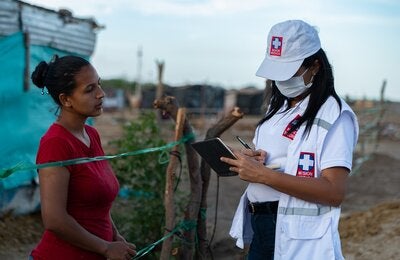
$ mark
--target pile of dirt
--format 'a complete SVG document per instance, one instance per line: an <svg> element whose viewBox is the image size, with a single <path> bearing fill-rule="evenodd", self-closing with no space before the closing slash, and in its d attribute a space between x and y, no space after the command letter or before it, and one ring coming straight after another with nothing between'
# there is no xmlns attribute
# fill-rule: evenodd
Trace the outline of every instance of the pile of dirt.
<svg viewBox="0 0 400 260"><path fill-rule="evenodd" d="M342 241L342 246L343 252L347 259L398 259L400 252L400 199L399 201L383 203L368 210L361 212L356 212L348 215L341 218L339 229Z"/></svg>
<svg viewBox="0 0 400 260"><path fill-rule="evenodd" d="M342 249L347 259L397 259L400 254L400 189L400 175L398 171L400 167L400 160L388 155L374 153L370 157L349 179L348 191L344 202L342 208L343 215L341 219L339 228L342 241Z"/></svg>

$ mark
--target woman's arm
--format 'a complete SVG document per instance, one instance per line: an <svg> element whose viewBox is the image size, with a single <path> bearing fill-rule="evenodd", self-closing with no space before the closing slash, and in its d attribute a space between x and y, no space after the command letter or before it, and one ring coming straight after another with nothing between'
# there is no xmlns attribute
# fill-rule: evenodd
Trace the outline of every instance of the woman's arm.
<svg viewBox="0 0 400 260"><path fill-rule="evenodd" d="M342 203L345 197L347 184L347 180L349 173L349 169L342 167L334 167L322 170L321 177L315 178L298 177L286 174L276 173L272 174L268 180L275 189L290 195L307 201L338 207Z"/></svg>
<svg viewBox="0 0 400 260"><path fill-rule="evenodd" d="M122 242L108 242L92 234L82 227L73 217L68 214L67 209L68 188L70 175L69 171L64 167L50 167L39 170L39 173L42 217L45 228L55 234L59 237L72 244L79 247L105 256L110 259L126 259L129 253L132 257L136 253L132 247L128 243Z"/></svg>
<svg viewBox="0 0 400 260"><path fill-rule="evenodd" d="M229 169L238 173L240 178L246 181L256 183L260 183L271 186L275 189L287 194L307 201L333 206L339 206L344 198L349 169L342 167L334 167L323 170L320 178L310 178L293 176L288 174L272 170L264 166L259 162L241 153L235 153L238 159L236 160L223 157L221 160L233 166Z"/></svg>

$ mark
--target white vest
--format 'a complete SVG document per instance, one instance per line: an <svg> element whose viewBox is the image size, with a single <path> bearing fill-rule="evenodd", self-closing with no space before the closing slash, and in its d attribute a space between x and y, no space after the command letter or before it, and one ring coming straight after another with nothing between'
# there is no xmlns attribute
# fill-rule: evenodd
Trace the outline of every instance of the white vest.
<svg viewBox="0 0 400 260"><path fill-rule="evenodd" d="M281 193L278 210L275 244L275 259L305 259L309 260L332 259L343 259L338 228L338 224L340 216L340 207L331 207L309 202ZM314 178L319 178L321 173L320 159L324 141L329 129L338 118L341 113L349 113L353 119L354 127L354 136L358 137L358 126L356 116L348 105L342 99L342 110L340 111L336 100L331 96L323 105L318 112L313 125L309 134L303 135L305 128L305 123L299 128L294 139L288 147L287 163L284 172L295 176L299 169L300 165L306 169L303 174L313 173ZM252 233L251 228L248 221L249 217L245 209L247 201L246 192L242 197L235 215L230 232L231 237L237 238L237 246L243 248L244 244L250 242ZM357 137L352 145L356 145ZM307 169L313 169L308 172Z"/></svg>

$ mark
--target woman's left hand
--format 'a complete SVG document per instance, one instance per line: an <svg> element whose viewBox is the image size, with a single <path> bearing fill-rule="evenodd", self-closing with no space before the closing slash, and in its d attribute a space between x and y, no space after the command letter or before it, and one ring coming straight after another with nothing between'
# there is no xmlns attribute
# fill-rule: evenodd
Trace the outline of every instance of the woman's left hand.
<svg viewBox="0 0 400 260"><path fill-rule="evenodd" d="M133 258L137 253L136 251L136 247L134 244L122 241L116 241L112 242L107 242L107 247L104 253L104 257L105 256L107 260L129 260Z"/></svg>
<svg viewBox="0 0 400 260"><path fill-rule="evenodd" d="M225 157L221 157L220 160L231 165L230 170L238 173L240 178L246 181L251 182L261 182L262 177L265 176L264 170L266 169L262 162L253 156L250 156L240 152L234 151L234 153L237 159L233 159Z"/></svg>

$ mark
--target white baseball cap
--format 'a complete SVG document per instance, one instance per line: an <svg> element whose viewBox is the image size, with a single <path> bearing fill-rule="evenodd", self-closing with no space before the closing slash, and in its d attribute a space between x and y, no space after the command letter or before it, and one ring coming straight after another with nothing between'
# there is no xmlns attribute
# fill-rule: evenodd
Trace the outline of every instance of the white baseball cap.
<svg viewBox="0 0 400 260"><path fill-rule="evenodd" d="M303 21L299 20L289 20L277 24L272 27L268 35L266 55L256 73L257 76L272 80L282 81L290 79L297 71L300 67L304 59L316 53L321 47L320 40L316 29Z"/></svg>

